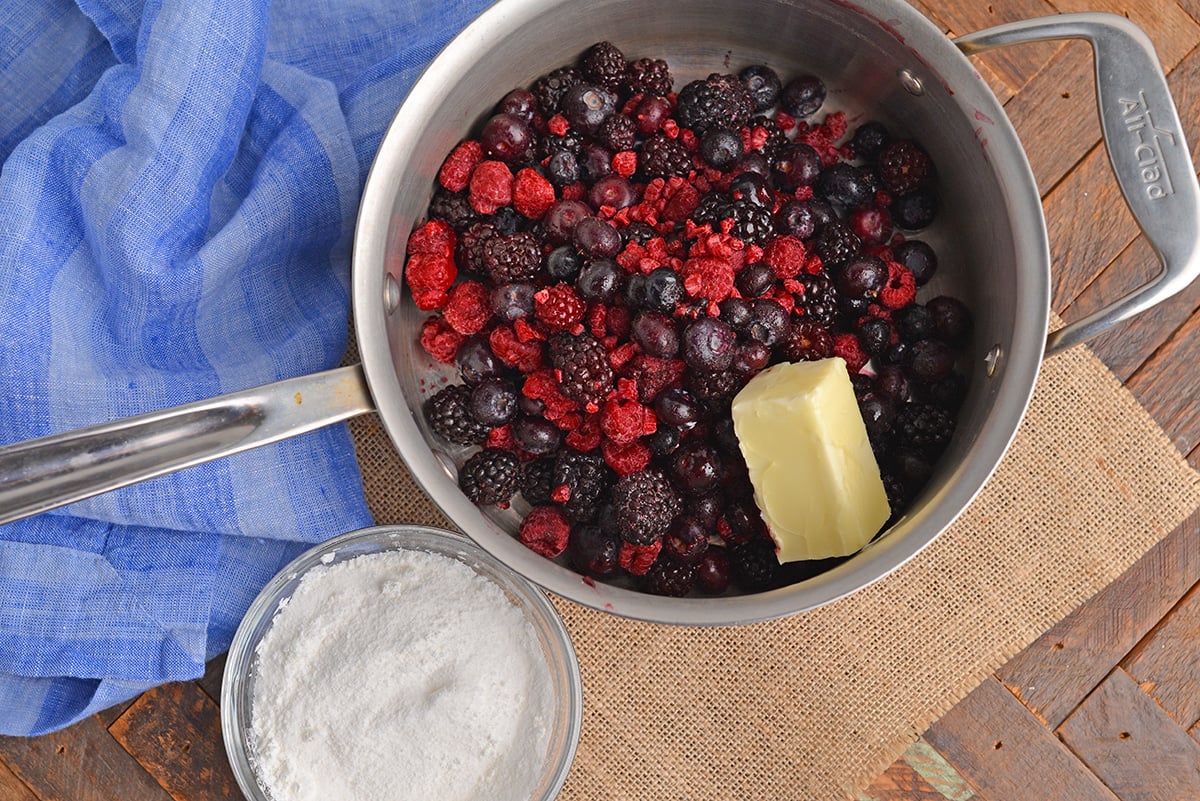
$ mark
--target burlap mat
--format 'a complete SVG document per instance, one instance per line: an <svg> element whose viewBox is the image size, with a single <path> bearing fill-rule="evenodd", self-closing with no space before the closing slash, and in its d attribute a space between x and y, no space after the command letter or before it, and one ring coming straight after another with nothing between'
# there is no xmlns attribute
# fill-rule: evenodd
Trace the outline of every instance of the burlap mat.
<svg viewBox="0 0 1200 801"><path fill-rule="evenodd" d="M574 639L583 673L585 716L577 758L561 798L567 801L794 799L805 801L856 795L934 721L997 667L1118 575L1200 505L1198 479L1155 423L1093 355L1078 347L1046 362L1028 415L997 474L954 526L906 566L861 592L814 612L749 627L696 629L634 623L556 599ZM354 430L370 503L379 523L414 522L445 526L448 522L412 482L375 417L355 421Z"/></svg>

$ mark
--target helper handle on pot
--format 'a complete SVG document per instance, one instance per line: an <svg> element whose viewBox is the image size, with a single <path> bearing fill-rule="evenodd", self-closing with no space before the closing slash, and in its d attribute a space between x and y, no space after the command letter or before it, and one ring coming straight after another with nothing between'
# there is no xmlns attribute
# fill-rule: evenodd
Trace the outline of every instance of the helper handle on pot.
<svg viewBox="0 0 1200 801"><path fill-rule="evenodd" d="M137 482L304 433L374 409L361 368L355 365L282 381L214 398L20 443L0 448L0 525Z"/></svg>
<svg viewBox="0 0 1200 801"><path fill-rule="evenodd" d="M954 43L967 55L1010 44L1069 38L1086 39L1092 46L1096 71L1096 91L1104 141L1120 188L1134 216L1164 267L1154 279L1100 310L1049 335L1046 354L1052 354L1085 341L1181 291L1200 274L1200 190L1180 121L1153 45L1143 31L1124 17L1102 13L1077 13L1001 25L957 38Z"/></svg>

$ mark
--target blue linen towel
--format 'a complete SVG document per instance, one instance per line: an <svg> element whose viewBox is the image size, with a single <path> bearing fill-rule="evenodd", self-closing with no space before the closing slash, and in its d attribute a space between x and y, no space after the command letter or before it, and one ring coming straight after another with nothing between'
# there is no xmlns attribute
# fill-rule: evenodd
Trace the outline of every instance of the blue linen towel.
<svg viewBox="0 0 1200 801"><path fill-rule="evenodd" d="M384 129L423 66L490 0L29 0L0 6L0 445L334 367L345 352L349 303L349 249L360 190ZM51 732L163 682L200 677L206 661L225 650L246 607L269 577L308 545L370 522L347 429L334 427L144 483L0 528L0 734L23 735Z"/></svg>

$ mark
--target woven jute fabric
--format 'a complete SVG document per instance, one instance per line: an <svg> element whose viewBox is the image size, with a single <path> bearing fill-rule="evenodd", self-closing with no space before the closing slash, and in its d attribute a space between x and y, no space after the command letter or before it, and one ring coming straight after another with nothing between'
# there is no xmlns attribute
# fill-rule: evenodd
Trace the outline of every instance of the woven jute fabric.
<svg viewBox="0 0 1200 801"><path fill-rule="evenodd" d="M854 797L932 723L1002 663L1129 567L1200 504L1200 480L1153 421L1096 357L1081 347L1045 361L1030 409L997 473L954 525L905 566L865 589L820 609L778 621L738 627L682 628L631 622L555 599L573 637L583 673L585 715L578 753L562 797L563 801L785 799L801 801ZM449 524L410 478L375 417L353 424L369 500L379 523Z"/></svg>

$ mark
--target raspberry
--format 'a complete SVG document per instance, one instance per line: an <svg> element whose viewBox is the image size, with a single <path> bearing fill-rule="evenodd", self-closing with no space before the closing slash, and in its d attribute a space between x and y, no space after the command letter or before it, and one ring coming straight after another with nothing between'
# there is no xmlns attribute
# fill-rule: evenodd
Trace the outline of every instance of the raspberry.
<svg viewBox="0 0 1200 801"><path fill-rule="evenodd" d="M684 287L690 296L704 299L712 303L718 303L731 295L734 287L735 273L732 265L729 261L719 258L701 257L688 259L682 266L681 272L684 277Z"/></svg>
<svg viewBox="0 0 1200 801"><path fill-rule="evenodd" d="M484 159L482 144L476 140L465 140L455 147L443 163L438 174L438 182L446 189L451 192L460 192L468 187L473 170Z"/></svg>
<svg viewBox="0 0 1200 801"><path fill-rule="evenodd" d="M618 558L619 566L635 577L643 575L648 571L658 558L662 549L662 540L659 539L648 545L636 545L623 540L619 546Z"/></svg>
<svg viewBox="0 0 1200 801"><path fill-rule="evenodd" d="M556 423L564 419L569 415L578 412L579 403L563 394L552 370L542 369L534 372L527 376L521 391L525 397L541 402L544 407L544 416L549 420Z"/></svg>
<svg viewBox="0 0 1200 801"><path fill-rule="evenodd" d="M612 387L614 375L603 344L589 334L557 334L549 339L549 351L552 364L561 374L561 386L564 394L597 410Z"/></svg>
<svg viewBox="0 0 1200 801"><path fill-rule="evenodd" d="M614 154L612 161L612 168L614 172L623 177L628 178L632 177L636 172L638 161L637 153L631 150L623 150Z"/></svg>
<svg viewBox="0 0 1200 801"><path fill-rule="evenodd" d="M507 366L517 369L524 373L531 373L539 368L542 364L543 348L538 341L523 342L518 339L512 328L505 326L498 326L489 333L489 343L496 357Z"/></svg>
<svg viewBox="0 0 1200 801"><path fill-rule="evenodd" d="M666 389L679 386L685 371L685 364L682 359L662 359L639 352L621 370L622 376L633 380L636 388L636 399L642 403L650 403Z"/></svg>
<svg viewBox="0 0 1200 801"><path fill-rule="evenodd" d="M611 441L619 445L626 445L642 437L654 433L657 427L657 421L654 412L649 408L634 401L613 399L606 402L601 413L600 425L602 433Z"/></svg>
<svg viewBox="0 0 1200 801"><path fill-rule="evenodd" d="M600 454L596 451L584 453L568 449L560 452L554 462L551 477L551 492L567 496L560 501L568 518L578 522L588 521L594 517L602 499L609 487L611 473Z"/></svg>
<svg viewBox="0 0 1200 801"><path fill-rule="evenodd" d="M452 385L444 388L430 398L425 405L426 418L434 432L447 441L455 444L468 445L483 443L489 432L489 427L477 421L469 414L468 407L471 391L466 385Z"/></svg>
<svg viewBox="0 0 1200 801"><path fill-rule="evenodd" d="M491 315L489 304L489 291L481 284L474 281L465 281L453 287L443 311L443 317L454 330L466 336L481 331Z"/></svg>
<svg viewBox="0 0 1200 801"><path fill-rule="evenodd" d="M405 270L405 280L411 292L416 306L423 311L431 311L441 308L448 300L447 290L452 286L457 274L457 270L454 259L446 254L436 253L417 253L409 257Z"/></svg>
<svg viewBox="0 0 1200 801"><path fill-rule="evenodd" d="M446 364L453 364L459 347L465 339L465 336L455 331L441 315L433 315L422 323L420 335L420 342L422 346L434 359Z"/></svg>
<svg viewBox="0 0 1200 801"><path fill-rule="evenodd" d="M463 465L459 472L459 486L473 503L483 505L507 503L517 491L519 487L521 470L518 458L507 450L493 449L483 449L470 457Z"/></svg>
<svg viewBox="0 0 1200 801"><path fill-rule="evenodd" d="M644 586L647 591L653 594L672 597L685 597L696 584L696 571L693 565L667 558L662 558L654 562L643 577Z"/></svg>
<svg viewBox="0 0 1200 801"><path fill-rule="evenodd" d="M431 219L417 227L411 233L407 242L406 251L409 255L418 254L452 256L455 249L456 235L449 223L438 219Z"/></svg>
<svg viewBox="0 0 1200 801"><path fill-rule="evenodd" d="M900 263L890 260L887 264L888 270L888 278L884 287L879 293L879 300L886 307L892 309L899 309L913 302L916 296L916 281L912 271Z"/></svg>
<svg viewBox="0 0 1200 801"><path fill-rule="evenodd" d="M792 323L783 344L783 352L788 362L814 361L830 357L834 352L834 341L829 329L819 323L800 320Z"/></svg>
<svg viewBox="0 0 1200 801"><path fill-rule="evenodd" d="M552 331L578 332L582 329L581 322L587 310L586 304L570 284L561 283L540 290L534 294L534 313L536 318Z"/></svg>
<svg viewBox="0 0 1200 801"><path fill-rule="evenodd" d="M637 545L649 545L659 540L679 510L680 499L668 480L659 470L648 469L622 477L613 488L612 499L618 532L624 541Z"/></svg>
<svg viewBox="0 0 1200 801"><path fill-rule="evenodd" d="M772 269L778 278L783 279L795 278L803 269L806 258L806 249L802 241L791 235L778 236L766 244L763 250L763 259Z"/></svg>
<svg viewBox="0 0 1200 801"><path fill-rule="evenodd" d="M595 415L584 416L578 427L568 433L564 440L569 447L582 452L586 452L600 447L602 442L602 436L599 430L599 426Z"/></svg>
<svg viewBox="0 0 1200 801"><path fill-rule="evenodd" d="M472 208L481 214L488 215L495 213L497 209L512 202L514 177L509 167L504 162L493 160L486 160L479 163L471 174L469 185L469 200Z"/></svg>
<svg viewBox="0 0 1200 801"><path fill-rule="evenodd" d="M518 232L513 234L492 236L485 241L482 248L482 262L489 276L495 284L518 283L532 280L537 273L541 260L541 248L535 236L528 232Z"/></svg>
<svg viewBox="0 0 1200 801"><path fill-rule="evenodd" d="M546 212L555 201L554 189L551 183L534 169L526 167L519 170L515 177L513 185L513 207L521 214L529 219L538 220L542 218Z"/></svg>
<svg viewBox="0 0 1200 801"><path fill-rule="evenodd" d="M852 333L838 333L833 338L834 343L833 348L834 355L840 357L844 360L851 375L858 374L869 360L868 355L863 351L858 336Z"/></svg>
<svg viewBox="0 0 1200 801"><path fill-rule="evenodd" d="M630 87L634 93L641 93L649 95L666 96L673 90L673 77L666 61L659 59L642 58L629 63L627 76Z"/></svg>
<svg viewBox="0 0 1200 801"><path fill-rule="evenodd" d="M601 444L601 450L606 463L610 466L617 475L623 477L644 470L649 464L652 454L650 448L641 440L622 445L604 439Z"/></svg>
<svg viewBox="0 0 1200 801"><path fill-rule="evenodd" d="M539 506L532 509L521 522L518 533L518 540L535 552L548 558L554 558L566 551L571 526L563 514L556 506Z"/></svg>

